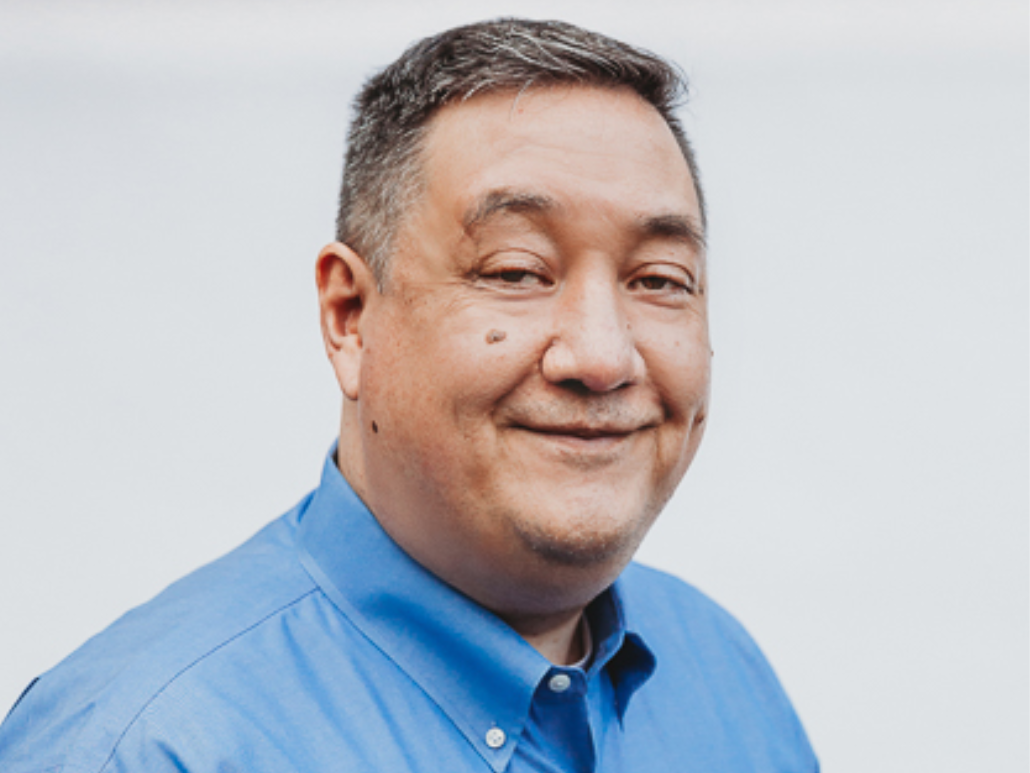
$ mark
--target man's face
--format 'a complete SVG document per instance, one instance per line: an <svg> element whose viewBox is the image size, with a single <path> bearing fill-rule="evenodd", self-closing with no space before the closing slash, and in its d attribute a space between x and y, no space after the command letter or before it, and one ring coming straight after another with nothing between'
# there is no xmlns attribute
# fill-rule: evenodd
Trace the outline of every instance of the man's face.
<svg viewBox="0 0 1030 773"><path fill-rule="evenodd" d="M340 440L360 449L356 487L392 537L421 563L484 605L501 611L531 604L579 603L573 588L569 599L556 598L583 576L595 595L620 572L684 473L699 443L707 406L710 359L699 207L691 175L672 134L658 113L630 91L566 87L484 95L444 108L431 122L423 156L425 189L401 227L383 294L374 293L362 310L357 436Z"/></svg>

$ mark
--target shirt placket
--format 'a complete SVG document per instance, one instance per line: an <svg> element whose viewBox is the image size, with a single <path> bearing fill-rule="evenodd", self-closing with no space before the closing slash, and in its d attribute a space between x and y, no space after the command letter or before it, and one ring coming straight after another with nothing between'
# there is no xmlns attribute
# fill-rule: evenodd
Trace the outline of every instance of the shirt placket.
<svg viewBox="0 0 1030 773"><path fill-rule="evenodd" d="M526 770L589 773L594 771L596 758L587 702L587 676L579 669L552 668L541 681L535 693L523 739L516 751L509 769L510 773L521 773Z"/></svg>

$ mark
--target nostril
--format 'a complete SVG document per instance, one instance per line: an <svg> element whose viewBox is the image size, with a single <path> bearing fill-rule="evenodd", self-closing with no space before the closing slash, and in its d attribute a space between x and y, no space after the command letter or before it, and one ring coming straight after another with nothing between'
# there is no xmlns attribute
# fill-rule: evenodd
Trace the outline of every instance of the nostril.
<svg viewBox="0 0 1030 773"><path fill-rule="evenodd" d="M560 388L570 392L578 396L587 396L596 393L597 390L593 389L584 381L577 379L566 379L555 384ZM615 388L602 391L617 391L630 387L630 382L619 383Z"/></svg>
<svg viewBox="0 0 1030 773"><path fill-rule="evenodd" d="M591 391L584 382L577 379L565 379L557 384L557 386L574 394L584 396L590 394Z"/></svg>

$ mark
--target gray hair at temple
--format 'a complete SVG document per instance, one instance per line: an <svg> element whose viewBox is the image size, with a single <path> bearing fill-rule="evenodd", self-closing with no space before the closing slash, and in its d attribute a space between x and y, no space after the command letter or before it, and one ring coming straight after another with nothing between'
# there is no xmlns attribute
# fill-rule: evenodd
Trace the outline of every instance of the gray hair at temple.
<svg viewBox="0 0 1030 773"><path fill-rule="evenodd" d="M629 87L661 114L679 145L693 177L704 225L705 209L694 152L674 112L687 97L686 79L677 66L649 52L563 22L503 18L452 29L414 44L400 58L367 81L356 98L349 134L337 223L337 240L348 245L366 261L382 287L387 275L394 238L406 211L417 201L422 189L420 154L430 119L446 104L488 92L525 90L530 87L572 84L608 88Z"/></svg>

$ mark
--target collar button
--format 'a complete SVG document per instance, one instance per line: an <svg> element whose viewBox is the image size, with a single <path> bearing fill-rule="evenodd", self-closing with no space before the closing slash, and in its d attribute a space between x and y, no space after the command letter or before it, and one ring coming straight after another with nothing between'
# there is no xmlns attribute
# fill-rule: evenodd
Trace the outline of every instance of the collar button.
<svg viewBox="0 0 1030 773"><path fill-rule="evenodd" d="M503 746L506 740L506 735L504 731L497 727L493 727L485 734L485 741L488 747L492 749L497 749Z"/></svg>
<svg viewBox="0 0 1030 773"><path fill-rule="evenodd" d="M552 676L549 680L548 685L551 691L558 693L563 693L571 686L571 680L569 676L563 673L559 673Z"/></svg>

